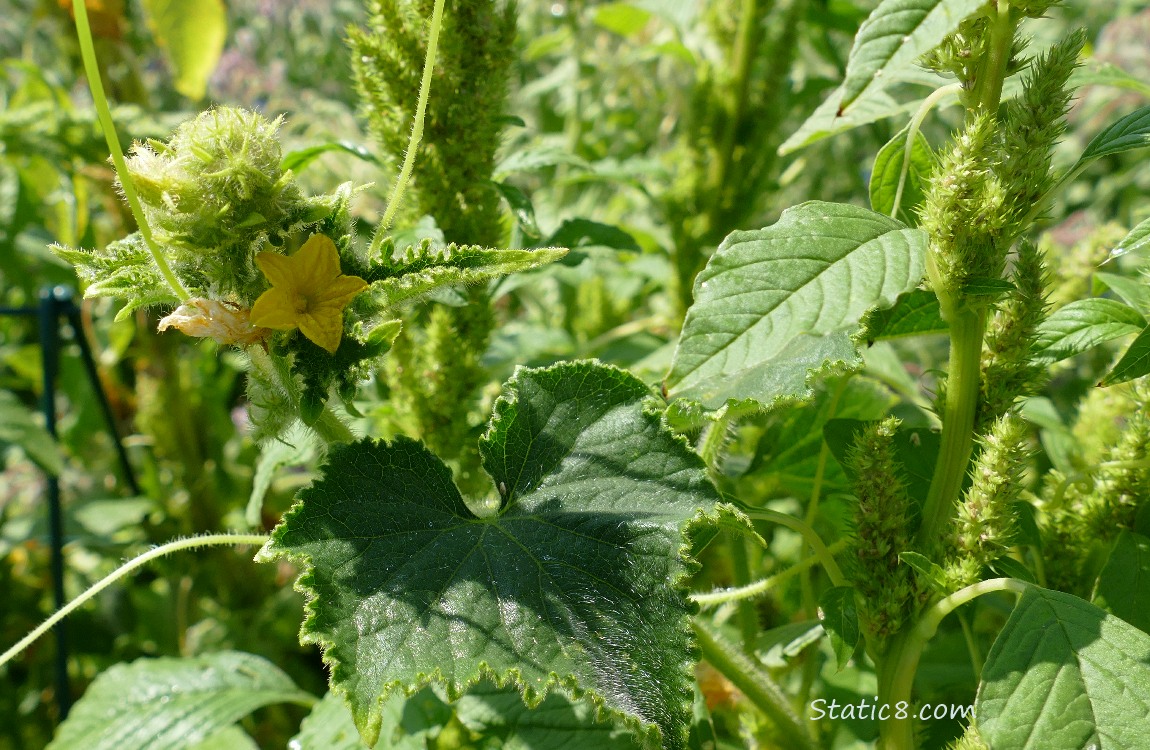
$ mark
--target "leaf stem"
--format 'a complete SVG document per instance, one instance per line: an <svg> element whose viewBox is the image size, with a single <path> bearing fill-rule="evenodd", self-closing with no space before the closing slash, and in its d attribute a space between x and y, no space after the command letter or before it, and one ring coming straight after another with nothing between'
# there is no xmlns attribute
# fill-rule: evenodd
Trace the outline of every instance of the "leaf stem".
<svg viewBox="0 0 1150 750"><path fill-rule="evenodd" d="M811 547L819 561L826 571L834 586L844 586L848 585L830 550L815 530L802 521L789 515L768 509L754 508L740 506L740 510L752 519L778 523L800 534Z"/></svg>
<svg viewBox="0 0 1150 750"><path fill-rule="evenodd" d="M376 253L400 206L402 197L413 172L416 154L423 135L432 74L435 66L445 0L435 0L430 22L428 41L415 114L411 133L401 169L389 198L382 218L371 245L371 255Z"/></svg>
<svg viewBox="0 0 1150 750"><path fill-rule="evenodd" d="M923 121L936 104L951 94L955 94L961 91L961 84L956 83L941 87L933 92L923 100L908 126L908 133L903 155L903 159L898 183L891 213L891 217L897 219L912 159L913 147L915 143Z"/></svg>
<svg viewBox="0 0 1150 750"><path fill-rule="evenodd" d="M740 690L750 702L763 712L772 722L780 737L786 740L784 747L806 750L813 750L817 747L800 718L793 710L786 696L768 675L739 650L724 642L721 637L708 626L693 619L691 625L703 658Z"/></svg>
<svg viewBox="0 0 1150 750"><path fill-rule="evenodd" d="M154 240L131 176L126 166L122 148L117 135L100 75L89 22L84 0L72 0L81 55L98 118L128 205L148 249L162 277L180 302L186 302L190 297L189 293L172 271L166 259Z"/></svg>
<svg viewBox="0 0 1150 750"><path fill-rule="evenodd" d="M239 534L213 534L172 541L152 549L128 561L103 578L53 614L40 625L0 656L0 667L19 654L60 621L114 583L150 561L183 550L214 546L263 545L268 541L267 535Z"/></svg>
<svg viewBox="0 0 1150 750"><path fill-rule="evenodd" d="M690 599L703 608L711 608L730 602L751 599L761 596L802 572L822 562L817 555L811 554L796 564L776 574L746 585L691 594ZM847 540L841 539L827 548L832 555L846 548Z"/></svg>

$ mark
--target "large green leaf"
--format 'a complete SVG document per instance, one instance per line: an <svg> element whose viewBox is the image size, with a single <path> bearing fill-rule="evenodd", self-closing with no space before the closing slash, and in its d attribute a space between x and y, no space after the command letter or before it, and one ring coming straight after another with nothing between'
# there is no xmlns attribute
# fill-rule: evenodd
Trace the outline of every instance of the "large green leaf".
<svg viewBox="0 0 1150 750"><path fill-rule="evenodd" d="M779 155L787 155L825 138L874 122L898 115L912 113L920 107L921 99L906 102L900 101L885 91L871 90L865 98L858 100L848 111L838 114L844 91L840 87L831 92L829 96L778 149ZM924 90L923 97L929 92Z"/></svg>
<svg viewBox="0 0 1150 750"><path fill-rule="evenodd" d="M98 676L61 726L49 750L139 750L192 748L257 709L270 704L287 702L308 705L315 701L313 696L298 689L287 675L262 657L238 652L221 652L190 658L140 659L132 663L113 666Z"/></svg>
<svg viewBox="0 0 1150 750"><path fill-rule="evenodd" d="M843 95L839 104L839 111L846 111L852 103L866 95L872 89L882 89L897 72L913 65L918 58L938 45L947 35L956 30L963 21L986 4L986 0L883 0L860 27L848 60L845 78L842 85Z"/></svg>
<svg viewBox="0 0 1150 750"><path fill-rule="evenodd" d="M1129 306L1115 300L1099 298L1074 301L1058 309L1038 326L1037 357L1045 362L1055 362L1089 350L1107 341L1138 332L1145 327L1146 321L1140 313Z"/></svg>
<svg viewBox="0 0 1150 750"><path fill-rule="evenodd" d="M1054 748L1096 748L1100 750L1126 750L1143 747L1150 732L1150 637L1133 626L1072 595L1031 586L1026 590L988 654L976 701L979 734L994 750L1048 750Z"/></svg>
<svg viewBox="0 0 1150 750"><path fill-rule="evenodd" d="M890 306L900 294L916 287L924 274L926 234L868 209L843 204L808 202L784 211L777 223L762 230L733 232L723 242L695 282L694 295L666 383L670 394L717 407L730 399L751 399L767 406L779 398L805 396L809 372L838 361L857 365L858 357L850 338L863 314L872 308Z"/></svg>
<svg viewBox="0 0 1150 750"><path fill-rule="evenodd" d="M480 450L500 499L498 510L477 517L460 496L445 465L421 445L403 437L390 443L362 441L333 450L318 482L303 492L260 556L264 559L287 557L307 565L298 585L311 598L301 640L322 645L335 688L348 696L357 725L369 745L378 741L382 702L396 687L411 689L434 682L444 685L453 699L484 676L518 687L529 705L537 705L552 688L583 694L636 727L658 726L665 748L683 748L691 714L691 651L687 625L688 601L676 585L688 571L685 537L689 526L714 513L719 499L696 455L643 405L650 392L642 382L615 368L586 362L518 372L505 387Z"/></svg>
<svg viewBox="0 0 1150 750"><path fill-rule="evenodd" d="M1099 133L1087 146L1079 160L1080 164L1095 160L1104 156L1111 155L1134 149L1150 146L1150 106L1145 106L1123 117Z"/></svg>
<svg viewBox="0 0 1150 750"><path fill-rule="evenodd" d="M1103 569L1099 575L1092 598L1094 603L1145 632L1150 634L1150 584L1150 538L1133 532L1122 531Z"/></svg>
<svg viewBox="0 0 1150 750"><path fill-rule="evenodd" d="M207 83L220 59L227 33L227 17L223 0L141 0L157 45L163 49L173 70L173 85L178 92L197 101L205 96Z"/></svg>
<svg viewBox="0 0 1150 750"><path fill-rule="evenodd" d="M572 748L594 748L598 750L638 750L641 746L634 735L617 722L596 722L594 707L586 702L573 702L560 694L551 694L537 707L529 710L514 690L497 688L488 680L468 691L454 706L458 717L462 724L488 741L497 737L500 750L568 750Z"/></svg>

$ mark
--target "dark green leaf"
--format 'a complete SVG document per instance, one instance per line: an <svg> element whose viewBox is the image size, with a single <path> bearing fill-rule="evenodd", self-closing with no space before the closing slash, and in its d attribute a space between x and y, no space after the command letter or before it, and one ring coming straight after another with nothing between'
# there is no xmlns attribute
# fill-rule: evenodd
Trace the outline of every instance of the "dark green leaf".
<svg viewBox="0 0 1150 750"><path fill-rule="evenodd" d="M1044 362L1056 362L1089 350L1107 341L1141 331L1146 322L1142 315L1127 305L1117 301L1102 298L1073 301L1054 312L1039 325L1036 346L1036 358Z"/></svg>
<svg viewBox="0 0 1150 750"><path fill-rule="evenodd" d="M314 697L298 689L287 675L262 657L238 652L221 652L190 658L140 659L132 663L115 665L98 676L61 726L49 749L54 750L179 750L192 747L259 708L270 704L287 702L308 705L315 701Z"/></svg>
<svg viewBox="0 0 1150 750"><path fill-rule="evenodd" d="M820 596L819 601L822 625L828 635L836 657L838 669L844 668L853 656L861 637L854 588L849 586L842 586L829 589Z"/></svg>
<svg viewBox="0 0 1150 750"><path fill-rule="evenodd" d="M867 315L863 323L863 330L859 337L869 343L880 340L904 337L949 332L949 326L942 317L939 303L935 294L929 290L913 289L899 296L894 305L887 309L876 310Z"/></svg>
<svg viewBox="0 0 1150 750"><path fill-rule="evenodd" d="M921 56L934 48L949 34L957 29L964 20L985 5L985 0L883 0L860 27L848 60L839 112L845 112L855 100L862 98L872 89L883 89L898 72L913 65Z"/></svg>
<svg viewBox="0 0 1150 750"><path fill-rule="evenodd" d="M550 246L573 248L584 246L598 246L641 253L641 249L632 235L617 227L580 218L565 221L543 244Z"/></svg>
<svg viewBox="0 0 1150 750"><path fill-rule="evenodd" d="M920 505L926 498L935 471L938 453L941 445L941 437L939 433L927 429L902 426L895 432L894 449L904 472L908 495L913 503ZM841 465L848 466L846 457L853 443L855 434L865 426L864 422L848 419L836 419L828 421L823 432L832 454Z"/></svg>
<svg viewBox="0 0 1150 750"><path fill-rule="evenodd" d="M1141 377L1150 373L1150 325L1139 333L1119 361L1101 381L1100 385L1107 386L1130 381Z"/></svg>
<svg viewBox="0 0 1150 750"><path fill-rule="evenodd" d="M917 286L924 272L926 235L895 220L856 206L811 201L784 211L777 223L762 230L732 233L722 243L694 284L694 296L666 383L671 396L695 399L714 409L729 400L752 399L769 406L781 398L806 397L809 373L839 363L857 366L858 356L848 338L868 309L892 305L898 295Z"/></svg>
<svg viewBox="0 0 1150 750"><path fill-rule="evenodd" d="M529 197L522 190L511 184L506 182L492 181L509 206L523 234L532 241L538 239L542 234L537 224L533 205Z"/></svg>
<svg viewBox="0 0 1150 750"><path fill-rule="evenodd" d="M285 557L307 564L298 586L311 597L301 639L322 645L336 687L347 694L361 734L374 745L382 724L381 701L397 687L411 689L432 682L442 683L454 699L484 676L513 683L534 706L552 689L579 690L635 726L658 726L666 748L683 748L690 720L692 659L687 627L688 602L677 586L689 569L683 555L690 526L713 514L719 499L696 455L644 407L648 387L626 373L594 363L566 363L542 370L522 370L507 384L481 446L484 464L500 496L499 511L478 518L453 486L450 469L418 443L402 437L389 444L364 441L334 449L319 481L303 492L261 555L262 559Z"/></svg>
<svg viewBox="0 0 1150 750"><path fill-rule="evenodd" d="M1150 636L1114 616L1072 595L1031 586L1026 590L988 654L976 700L979 735L995 750L1026 750L1091 747L1116 750L1143 747L1150 732Z"/></svg>
<svg viewBox="0 0 1150 750"><path fill-rule="evenodd" d="M1013 578L1024 581L1028 583L1037 583L1037 577L1024 564L1008 556L1000 556L989 564L990 569L999 576Z"/></svg>
<svg viewBox="0 0 1150 750"><path fill-rule="evenodd" d="M1146 633L1150 633L1150 538L1133 532L1122 531L1103 569L1099 575L1092 598L1093 603Z"/></svg>
<svg viewBox="0 0 1150 750"><path fill-rule="evenodd" d="M934 169L935 161L930 145L920 131L916 131L908 166L906 162L906 148L909 132L909 125L882 147L876 157L869 184L871 207L874 211L889 216L893 215L895 200L898 195L899 182L903 180L903 189L896 218L910 226L917 225L916 207L924 200L926 186Z"/></svg>
<svg viewBox="0 0 1150 750"><path fill-rule="evenodd" d="M348 141L338 141L325 143L289 152L281 160L280 168L285 171L289 170L298 173L320 156L325 153L333 151L342 151L352 155L359 159L377 165L381 163L365 146Z"/></svg>
<svg viewBox="0 0 1150 750"><path fill-rule="evenodd" d="M1105 156L1115 154L1134 149L1150 146L1150 105L1139 109L1123 117L1099 133L1087 146L1079 160L1080 165Z"/></svg>
<svg viewBox="0 0 1150 750"><path fill-rule="evenodd" d="M497 747L503 750L568 750L572 748L592 748L606 750L638 750L641 746L633 734L618 722L596 721L594 706L585 701L573 702L564 696L552 693L537 707L530 709L525 706L517 691L510 688L497 688L487 680L467 692L454 706L461 723L487 741L498 739Z"/></svg>

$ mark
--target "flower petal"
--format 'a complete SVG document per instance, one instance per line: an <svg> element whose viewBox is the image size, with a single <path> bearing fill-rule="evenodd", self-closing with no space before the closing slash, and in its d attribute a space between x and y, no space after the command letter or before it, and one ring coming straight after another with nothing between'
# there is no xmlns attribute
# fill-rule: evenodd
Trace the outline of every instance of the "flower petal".
<svg viewBox="0 0 1150 750"><path fill-rule="evenodd" d="M298 289L308 296L313 296L341 274L338 251L333 241L325 235L313 234L297 252L289 257L293 265L293 280Z"/></svg>
<svg viewBox="0 0 1150 750"><path fill-rule="evenodd" d="M334 355L338 348L343 334L343 318L339 309L332 311L326 307L315 313L310 313L299 316L299 327L302 334L314 343Z"/></svg>
<svg viewBox="0 0 1150 750"><path fill-rule="evenodd" d="M292 259L277 253L264 251L257 254L255 258L256 263L265 276L273 286L284 287L294 287L296 275Z"/></svg>
<svg viewBox="0 0 1150 750"><path fill-rule="evenodd" d="M312 297L315 303L322 307L336 306L341 309L349 304L352 299L369 286L362 278L355 276L339 276Z"/></svg>
<svg viewBox="0 0 1150 750"><path fill-rule="evenodd" d="M290 292L281 287L277 286L266 291L258 298L253 306L250 316L250 320L253 325L280 330L290 330L296 328L299 324L300 314L296 312Z"/></svg>

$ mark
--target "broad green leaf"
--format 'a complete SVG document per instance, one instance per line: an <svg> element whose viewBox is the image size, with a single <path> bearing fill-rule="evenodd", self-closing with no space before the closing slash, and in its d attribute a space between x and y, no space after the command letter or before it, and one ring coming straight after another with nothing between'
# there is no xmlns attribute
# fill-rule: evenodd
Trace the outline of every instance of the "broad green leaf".
<svg viewBox="0 0 1150 750"><path fill-rule="evenodd" d="M310 598L301 640L322 645L335 688L347 695L362 736L374 746L382 724L381 702L393 691L439 682L453 699L485 676L516 687L533 707L555 688L579 692L635 727L657 725L665 748L682 748L690 718L691 651L687 628L688 602L677 586L689 567L683 555L690 526L714 514L719 498L696 455L645 406L649 388L623 371L584 361L518 372L506 385L479 450L499 496L499 509L477 517L458 493L447 466L415 441L401 437L390 443L363 441L334 449L320 479L300 496L259 556L263 560L287 557L307 566L298 585Z"/></svg>
<svg viewBox="0 0 1150 750"><path fill-rule="evenodd" d="M249 735L237 726L230 726L219 730L202 742L194 746L191 750L259 750L259 747Z"/></svg>
<svg viewBox="0 0 1150 750"><path fill-rule="evenodd" d="M880 340L904 337L949 332L949 326L942 316L938 299L932 291L920 289L913 289L899 296L893 307L873 311L864 319L862 332L860 337L870 343Z"/></svg>
<svg viewBox="0 0 1150 750"><path fill-rule="evenodd" d="M1127 750L1144 746L1150 731L1150 635L1072 595L1031 586L1025 591L988 654L976 700L976 712L979 734L994 750L1047 750L1055 748L1096 748L1100 750Z"/></svg>
<svg viewBox="0 0 1150 750"><path fill-rule="evenodd" d="M822 623L818 620L808 620L799 622L793 622L761 632L755 639L755 650L760 662L765 666L771 668L783 668L789 665L792 659L809 647L819 642L825 633Z"/></svg>
<svg viewBox="0 0 1150 750"><path fill-rule="evenodd" d="M838 669L845 667L855 653L861 637L854 588L849 586L838 586L825 591L819 598L822 625L829 637L835 655Z"/></svg>
<svg viewBox="0 0 1150 750"><path fill-rule="evenodd" d="M883 0L860 27L848 59L839 111L846 112L851 104L865 95L872 88L882 89L892 77L902 69L914 64L918 58L938 45L947 35L956 30L963 21L986 4L984 0Z"/></svg>
<svg viewBox="0 0 1150 750"><path fill-rule="evenodd" d="M935 158L927 140L920 131L916 131L908 166L906 162L906 148L909 132L909 125L882 147L876 157L869 184L871 207L874 211L889 216L893 215L900 180L904 182L897 218L910 226L918 224L914 208L924 201L926 185L935 166Z"/></svg>
<svg viewBox="0 0 1150 750"><path fill-rule="evenodd" d="M63 470L63 459L58 446L50 433L35 420L31 411L21 403L15 395L7 391L0 390L0 449L6 445L15 445L22 449L29 458L45 471L58 476Z"/></svg>
<svg viewBox="0 0 1150 750"><path fill-rule="evenodd" d="M1150 284L1146 280L1127 277L1122 275L1105 272L1095 272L1094 277L1121 298L1129 305L1145 315L1150 315Z"/></svg>
<svg viewBox="0 0 1150 750"><path fill-rule="evenodd" d="M223 0L142 0L142 5L147 15L148 23L158 45L164 52L173 70L173 85L178 92L193 100L200 100L205 96L207 83L219 61L227 33L227 17Z"/></svg>
<svg viewBox="0 0 1150 750"><path fill-rule="evenodd" d="M1092 597L1093 603L1146 633L1150 633L1150 546L1150 537L1124 530L1119 536L1097 581Z"/></svg>
<svg viewBox="0 0 1150 750"><path fill-rule="evenodd" d="M1099 133L1087 146L1080 158L1078 164L1084 164L1104 156L1116 154L1135 149L1150 146L1150 105L1139 109L1123 117Z"/></svg>
<svg viewBox="0 0 1150 750"><path fill-rule="evenodd" d="M1043 321L1038 327L1037 358L1044 362L1056 362L1089 350L1107 341L1141 331L1147 323L1140 313L1127 305L1112 299L1094 298L1074 301L1058 309Z"/></svg>
<svg viewBox="0 0 1150 750"><path fill-rule="evenodd" d="M779 155L785 156L820 140L868 124L891 117L912 113L918 109L923 97L907 102L900 101L885 91L873 90L865 97L855 102L851 108L840 115L839 108L844 90L837 88L829 96L778 149Z"/></svg>
<svg viewBox="0 0 1150 750"><path fill-rule="evenodd" d="M222 652L187 658L156 658L115 665L98 676L58 730L49 750L139 750L192 748L257 709L275 703L313 704L315 697L298 689L286 674L262 657L238 652Z"/></svg>
<svg viewBox="0 0 1150 750"><path fill-rule="evenodd" d="M381 163L368 148L362 145L348 141L337 141L324 143L292 151L283 156L279 167L285 171L292 171L298 173L323 154L333 151L340 151L350 154L363 161L378 165Z"/></svg>
<svg viewBox="0 0 1150 750"><path fill-rule="evenodd" d="M428 735L434 736L451 717L451 708L441 701L430 688L426 688L407 698L401 693L393 694L381 707L383 717L381 738L388 750L426 750ZM291 750L367 750L367 746L363 743L346 702L337 693L329 692L302 721L299 733L292 739Z"/></svg>
<svg viewBox="0 0 1150 750"><path fill-rule="evenodd" d="M843 204L810 202L785 210L777 223L762 230L734 232L725 239L695 281L693 306L689 309L666 383L671 396L696 400L714 409L729 400L753 400L767 406L781 398L807 396L809 373L841 362L854 367L860 360L849 338L868 309L890 306L899 295L917 286L923 275L927 235L867 209Z"/></svg>
<svg viewBox="0 0 1150 750"><path fill-rule="evenodd" d="M585 701L573 702L561 694L552 693L537 707L528 709L515 689L498 688L488 680L471 689L454 704L456 714L462 724L488 742L499 740L494 746L504 750L568 750L572 748L591 748L606 750L638 750L642 747L633 734L618 722L596 721L594 706Z"/></svg>
<svg viewBox="0 0 1150 750"><path fill-rule="evenodd" d="M1141 331L1111 370L1102 380L1099 384L1103 386L1113 385L1134 380L1150 373L1150 325Z"/></svg>

